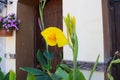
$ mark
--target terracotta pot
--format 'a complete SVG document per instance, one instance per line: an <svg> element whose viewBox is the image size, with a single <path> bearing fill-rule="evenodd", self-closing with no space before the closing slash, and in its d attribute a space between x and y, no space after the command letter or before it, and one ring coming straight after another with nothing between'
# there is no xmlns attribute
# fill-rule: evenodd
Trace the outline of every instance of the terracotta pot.
<svg viewBox="0 0 120 80"><path fill-rule="evenodd" d="M8 31L4 29L0 29L0 37L8 37L13 35L13 30Z"/></svg>

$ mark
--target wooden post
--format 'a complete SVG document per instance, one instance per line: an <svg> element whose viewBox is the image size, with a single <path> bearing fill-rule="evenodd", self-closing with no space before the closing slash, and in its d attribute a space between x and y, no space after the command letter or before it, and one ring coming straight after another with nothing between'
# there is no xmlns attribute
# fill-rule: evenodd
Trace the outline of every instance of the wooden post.
<svg viewBox="0 0 120 80"><path fill-rule="evenodd" d="M26 72L21 71L19 68L23 66L30 67L37 67L37 65L39 65L36 60L36 53L38 49L40 49L44 50L44 43L42 43L42 38L40 34L40 30L38 24L38 20L37 22L39 15L38 10L39 0L35 0L31 1L27 0L19 0L18 3L17 13L18 19L22 20L21 21L20 30L17 32L16 37L16 66L17 80L25 80L26 76ZM62 0L48 0L47 4L45 6L44 15L45 25L46 27L51 26L57 26L62 29ZM55 53L55 57L53 61L53 71L55 71L57 64L60 63L60 53L62 53L62 48L60 49L57 48L59 47L49 47L49 49L53 51Z"/></svg>
<svg viewBox="0 0 120 80"><path fill-rule="evenodd" d="M48 0L48 1L45 6L44 13L44 19L45 27L51 26L55 26L61 28L61 30L63 25L62 22L62 16L63 18L62 13L62 0ZM43 42L42 36L40 34L40 30L38 24L39 23L35 23L37 24L37 26L35 30L35 36L34 34L35 40L35 54L39 48L40 49L43 50L41 51L45 50L45 43L40 43ZM55 55L55 57L52 64L53 64L53 70L52 71L54 72L56 68L57 64L59 64L61 59L60 58L60 53L62 53L62 48L58 48L57 46L55 47L49 47L49 50L53 51ZM36 15L36 19L35 22L37 22L39 14L37 10L36 13L37 11ZM35 65L39 67L39 63L38 65L37 61L35 61Z"/></svg>
<svg viewBox="0 0 120 80"><path fill-rule="evenodd" d="M20 70L19 68L23 66L30 67L34 67L34 31L35 25L34 27L35 23L34 25L35 12L34 14L35 6L35 1L33 0L32 1L26 0L19 0L17 6L17 15L18 19L20 19L21 20L20 29L21 30L17 31L16 36L16 68L17 80L26 80L26 73Z"/></svg>

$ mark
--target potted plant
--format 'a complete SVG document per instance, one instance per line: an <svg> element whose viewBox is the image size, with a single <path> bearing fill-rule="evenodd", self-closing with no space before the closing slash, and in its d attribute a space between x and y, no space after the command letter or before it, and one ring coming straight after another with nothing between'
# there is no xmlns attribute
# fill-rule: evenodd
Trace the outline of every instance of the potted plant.
<svg viewBox="0 0 120 80"><path fill-rule="evenodd" d="M21 67L20 69L27 72L28 73L27 78L27 80L86 80L85 76L83 74L77 66L78 49L78 40L76 30L76 20L74 16L71 16L69 13L65 18L64 16L65 25L66 23L67 34L67 38L62 31L62 30L57 27L53 26L49 26L47 29L44 25L43 14L44 7L46 2L46 0L42 0L44 1L40 2L39 8L40 14L40 20L38 19L40 22L41 20L40 28L42 32L41 33L41 34L43 37L46 43L46 49L44 51L38 50L37 55L37 59L41 66L41 68L40 69L36 68L26 67ZM54 53L48 49L48 45L55 47L53 46L63 47L65 45L69 45L69 46L71 49L73 53L73 67L74 65L73 69L69 68L67 65L62 63L62 61L59 65L58 63L58 67L57 67L55 72L51 72L52 66L52 64L51 63L54 57ZM98 55L96 62L96 63L91 71L90 75L88 80L91 80L92 75L96 68L98 63L99 56Z"/></svg>
<svg viewBox="0 0 120 80"><path fill-rule="evenodd" d="M0 36L3 37L8 36L12 36L13 29L14 30L19 30L18 26L20 22L20 20L17 20L15 14L13 13L11 14L10 14L4 17L0 17Z"/></svg>

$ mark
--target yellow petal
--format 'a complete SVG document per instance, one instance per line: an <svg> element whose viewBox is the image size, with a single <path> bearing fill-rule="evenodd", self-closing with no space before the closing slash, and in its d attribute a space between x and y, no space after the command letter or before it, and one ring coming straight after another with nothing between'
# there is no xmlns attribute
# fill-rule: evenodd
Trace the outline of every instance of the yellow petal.
<svg viewBox="0 0 120 80"><path fill-rule="evenodd" d="M57 43L59 48L60 47L61 47L67 44L68 44L68 42L65 36L61 30L59 28L55 27L49 27L47 28L43 31L41 33L45 40L46 40L47 44L51 46L55 46Z"/></svg>
<svg viewBox="0 0 120 80"><path fill-rule="evenodd" d="M68 44L68 41L62 31L60 30L57 34L56 39L57 37L56 41L57 40L58 47L63 47L63 46Z"/></svg>
<svg viewBox="0 0 120 80"><path fill-rule="evenodd" d="M55 31L50 28L47 28L41 32L41 34L44 38L48 45L53 46L57 45L56 44L56 36Z"/></svg>
<svg viewBox="0 0 120 80"><path fill-rule="evenodd" d="M76 26L76 20L74 16L72 18L72 22L74 26L75 28Z"/></svg>

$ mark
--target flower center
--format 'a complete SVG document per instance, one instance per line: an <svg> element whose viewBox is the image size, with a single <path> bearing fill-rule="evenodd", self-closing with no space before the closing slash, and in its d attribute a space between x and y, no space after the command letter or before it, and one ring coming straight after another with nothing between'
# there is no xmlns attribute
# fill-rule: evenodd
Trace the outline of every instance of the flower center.
<svg viewBox="0 0 120 80"><path fill-rule="evenodd" d="M56 42L56 35L55 34L51 34L48 38L51 42Z"/></svg>

